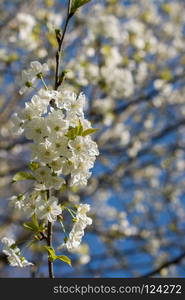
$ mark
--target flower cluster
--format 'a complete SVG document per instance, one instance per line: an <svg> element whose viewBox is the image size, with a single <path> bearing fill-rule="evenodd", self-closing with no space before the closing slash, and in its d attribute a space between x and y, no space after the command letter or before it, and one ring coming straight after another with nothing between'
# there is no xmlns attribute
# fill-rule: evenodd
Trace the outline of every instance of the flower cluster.
<svg viewBox="0 0 185 300"><path fill-rule="evenodd" d="M24 256L21 256L21 254L20 250L16 245L14 240L10 238L5 237L1 240L4 245L3 249L3 253L8 256L8 260L11 266L18 267L25 267L34 265L32 263L27 261Z"/></svg>
<svg viewBox="0 0 185 300"><path fill-rule="evenodd" d="M99 154L97 145L91 138L91 134L96 131L85 118L84 114L85 96L81 93L77 95L73 92L60 89L56 90L49 90L46 85L43 76L48 70L47 64L41 65L39 62L35 61L30 64L30 68L22 73L24 85L20 92L23 93L35 83L36 79L40 79L44 85L45 89L40 89L37 94L33 95L30 102L26 102L24 109L14 115L12 120L14 125L12 130L19 134L24 134L27 139L32 141L30 145L32 160L29 166L31 171L29 172L19 172L14 177L15 181L19 180L30 179L35 182L33 190L10 198L10 204L19 210L22 214L28 218L32 218L32 222L25 223L26 227L40 234L47 222L52 223L61 219L62 210L66 208L61 206L58 199L51 194L52 190L61 190L68 182L70 187L80 188L87 185L87 181L91 174L90 170L93 166L97 155ZM86 226L91 224L92 220L86 216L91 206L85 205L80 205L74 218L75 222L65 247L70 251L79 247ZM4 252L7 256L12 266L22 266L31 265L24 258L20 256L20 251L15 245L14 241L6 238L2 240L6 247ZM39 226L39 220L42 221Z"/></svg>
<svg viewBox="0 0 185 300"><path fill-rule="evenodd" d="M90 206L86 204L81 204L78 208L76 217L75 222L67 240L67 242L61 245L59 248L60 249L64 247L66 247L68 251L73 251L78 248L81 242L81 240L84 234L84 229L85 229L87 225L91 225L92 223L92 219L86 216L87 212L90 210Z"/></svg>
<svg viewBox="0 0 185 300"><path fill-rule="evenodd" d="M11 204L13 206L19 210L24 215L28 218L34 216L41 220L49 220L47 221L52 222L56 221L58 215L62 214L62 210L60 205L58 205L58 200L57 198L52 196L48 198L46 192L34 191L33 192L22 195L14 196L10 198Z"/></svg>
<svg viewBox="0 0 185 300"><path fill-rule="evenodd" d="M47 90L41 89L38 94L33 96L30 102L27 102L24 109L19 113L14 115L13 119L14 125L14 131L25 134L26 138L33 141L31 145L32 160L37 161L39 165L34 172L34 176L37 182L37 189L45 190L52 188L59 190L65 182L64 175L71 175L70 186L80 187L86 185L87 181L91 174L90 170L93 166L97 155L99 154L97 145L91 138L90 134L95 131L84 117L84 113L85 97L82 93L78 95L70 91L52 90ZM35 78L35 71L34 69L32 78ZM39 71L43 68L39 68Z"/></svg>

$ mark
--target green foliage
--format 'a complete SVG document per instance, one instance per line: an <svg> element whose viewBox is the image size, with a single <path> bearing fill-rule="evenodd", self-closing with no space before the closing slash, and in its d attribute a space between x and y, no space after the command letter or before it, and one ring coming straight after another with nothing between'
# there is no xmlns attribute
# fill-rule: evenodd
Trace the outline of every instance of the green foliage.
<svg viewBox="0 0 185 300"><path fill-rule="evenodd" d="M25 230L36 232L34 233L38 232L38 228L31 222L27 222L23 224L24 229L27 229Z"/></svg>
<svg viewBox="0 0 185 300"><path fill-rule="evenodd" d="M92 0L73 0L72 3L70 13L72 16L77 10L77 9L89 2Z"/></svg>
<svg viewBox="0 0 185 300"><path fill-rule="evenodd" d="M86 136L96 132L99 129L91 128L84 130L82 125L79 119L79 123L78 126L70 128L67 133L66 135L69 139L73 140L78 136Z"/></svg>
<svg viewBox="0 0 185 300"><path fill-rule="evenodd" d="M17 173L16 173L13 178L13 182L15 182L25 180L33 180L35 179L33 175L30 173L22 171L21 171Z"/></svg>
<svg viewBox="0 0 185 300"><path fill-rule="evenodd" d="M41 224L40 225L37 218L34 214L32 217L32 222L25 222L23 225L23 226L26 230L31 231L35 233L38 233L43 231L44 229L44 225L43 223Z"/></svg>
<svg viewBox="0 0 185 300"><path fill-rule="evenodd" d="M99 130L95 128L90 128L82 132L82 136L86 136L96 132Z"/></svg>
<svg viewBox="0 0 185 300"><path fill-rule="evenodd" d="M31 163L30 161L29 168L33 171L34 171L40 167L40 164L37 162L32 161Z"/></svg>
<svg viewBox="0 0 185 300"><path fill-rule="evenodd" d="M33 225L34 224L38 229L39 227L39 225L38 220L35 214L32 216Z"/></svg>
<svg viewBox="0 0 185 300"><path fill-rule="evenodd" d="M43 247L48 251L49 255L49 260L52 262L56 260L57 259L58 259L66 263L71 266L71 261L69 257L62 255L57 255L56 256L55 251L52 247L46 246Z"/></svg>
<svg viewBox="0 0 185 300"><path fill-rule="evenodd" d="M68 138L73 140L74 139L78 136L81 136L83 131L83 127L79 119L79 123L78 126L74 127L71 127L68 131L66 135Z"/></svg>
<svg viewBox="0 0 185 300"><path fill-rule="evenodd" d="M69 257L68 256L60 255L56 257L58 258L56 259L58 259L66 263L71 266L71 261Z"/></svg>
<svg viewBox="0 0 185 300"><path fill-rule="evenodd" d="M56 260L57 258L56 253L55 255L55 251L52 247L46 246L43 247L48 251L49 255L49 260L52 262Z"/></svg>

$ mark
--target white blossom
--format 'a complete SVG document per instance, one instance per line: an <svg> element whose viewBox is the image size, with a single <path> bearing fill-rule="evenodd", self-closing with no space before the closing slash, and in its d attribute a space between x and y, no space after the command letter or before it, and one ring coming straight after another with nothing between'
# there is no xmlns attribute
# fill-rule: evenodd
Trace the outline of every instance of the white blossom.
<svg viewBox="0 0 185 300"><path fill-rule="evenodd" d="M69 143L68 144L72 152L75 156L82 157L82 158L85 156L94 156L99 154L97 147L97 144L91 140L92 139L87 136L85 137L79 136L78 136L73 140L69 141Z"/></svg>
<svg viewBox="0 0 185 300"><path fill-rule="evenodd" d="M48 222L52 222L56 221L58 214L59 216L62 212L61 206L59 205L58 204L58 199L55 197L53 196L46 200L42 198L39 203L36 214L39 219L44 219L50 221Z"/></svg>
<svg viewBox="0 0 185 300"><path fill-rule="evenodd" d="M16 245L14 240L10 238L5 237L1 240L4 245L3 248L3 253L8 256L8 260L11 266L18 267L23 267L32 266L33 264L25 259L25 257L21 256L21 254L20 250Z"/></svg>
<svg viewBox="0 0 185 300"><path fill-rule="evenodd" d="M76 220L71 231L69 235L69 237L66 243L61 245L59 248L60 249L64 247L66 247L68 251L73 251L80 246L81 241L83 236L84 236L84 230L87 226L92 224L92 219L86 216L87 212L90 210L90 206L86 204L80 204L77 211Z"/></svg>
<svg viewBox="0 0 185 300"><path fill-rule="evenodd" d="M31 145L32 157L33 159L37 159L46 164L49 163L54 160L58 158L58 155L54 147L54 145L47 140L41 143Z"/></svg>
<svg viewBox="0 0 185 300"><path fill-rule="evenodd" d="M20 90L19 92L21 95L27 91L31 87L33 87L33 85L36 80L40 74L43 75L47 74L47 73L49 70L49 68L47 64L46 63L42 65L41 63L37 61L34 61L30 63L30 68L27 70L23 70L22 73L22 78L23 86Z"/></svg>
<svg viewBox="0 0 185 300"><path fill-rule="evenodd" d="M27 139L30 139L36 142L43 141L43 138L48 136L49 132L46 122L45 118L36 118L28 122L24 127L24 133Z"/></svg>
<svg viewBox="0 0 185 300"><path fill-rule="evenodd" d="M28 218L32 216L36 213L37 207L38 207L41 196L35 189L31 192L26 194L25 201L24 200L25 204L23 207L23 215L24 215Z"/></svg>
<svg viewBox="0 0 185 300"><path fill-rule="evenodd" d="M51 163L50 161L50 166L54 171L59 173L59 175L62 171L63 163L63 158L57 158L57 159L52 161Z"/></svg>
<svg viewBox="0 0 185 300"><path fill-rule="evenodd" d="M68 121L63 119L62 117L63 113L62 115L61 111L53 111L53 112L49 114L48 118L46 119L47 123L47 126L50 131L51 135L52 133L52 138L61 137L66 133L69 126L68 123Z"/></svg>
<svg viewBox="0 0 185 300"><path fill-rule="evenodd" d="M15 207L15 208L19 210L23 210L25 206L25 195L21 194L17 196L13 196L9 199L10 201L10 205Z"/></svg>
<svg viewBox="0 0 185 300"><path fill-rule="evenodd" d="M30 102L26 102L25 107L19 114L19 118L23 120L24 122L26 121L30 121L35 118L37 118L41 116L47 112L47 109L48 103L42 99L37 95L34 95L31 99L31 101Z"/></svg>
<svg viewBox="0 0 185 300"><path fill-rule="evenodd" d="M70 116L75 115L80 116L78 117L83 116L83 111L85 103L85 97L83 93L81 93L78 95L77 96L74 92L68 91L61 91L58 98L57 105L60 109L64 109L67 111L68 115L67 119L70 119Z"/></svg>
<svg viewBox="0 0 185 300"><path fill-rule="evenodd" d="M71 172L71 178L70 185L79 187L78 186L82 187L87 185L87 181L90 176L91 176L91 172L89 172L89 169L93 167L93 161L92 163L89 159L88 161L79 161L75 162L74 166L75 166Z"/></svg>

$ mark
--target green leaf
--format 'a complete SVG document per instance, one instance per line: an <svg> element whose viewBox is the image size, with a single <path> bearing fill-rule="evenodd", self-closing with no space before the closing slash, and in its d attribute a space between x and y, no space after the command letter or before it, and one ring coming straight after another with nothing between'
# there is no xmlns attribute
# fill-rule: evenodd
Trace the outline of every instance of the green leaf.
<svg viewBox="0 0 185 300"><path fill-rule="evenodd" d="M45 224L43 221L40 225L37 218L35 214L32 217L32 222L27 222L23 224L23 226L26 230L35 232L36 233L43 232L45 229Z"/></svg>
<svg viewBox="0 0 185 300"><path fill-rule="evenodd" d="M73 128L70 128L67 133L66 136L70 139L72 140L75 139L77 130L76 129L77 127Z"/></svg>
<svg viewBox="0 0 185 300"><path fill-rule="evenodd" d="M66 263L71 266L71 259L68 257L63 255L59 255L58 257L57 255L57 259L58 259Z"/></svg>
<svg viewBox="0 0 185 300"><path fill-rule="evenodd" d="M80 136L81 135L83 131L83 127L80 120L79 119L78 126L76 127L77 133L77 135Z"/></svg>
<svg viewBox="0 0 185 300"><path fill-rule="evenodd" d="M83 127L80 121L80 119L78 125L78 126L70 128L67 133L66 135L69 139L74 140L77 136L81 136L83 132Z"/></svg>
<svg viewBox="0 0 185 300"><path fill-rule="evenodd" d="M72 3L70 13L72 16L76 11L76 10L87 3L91 1L92 0L73 0Z"/></svg>
<svg viewBox="0 0 185 300"><path fill-rule="evenodd" d="M29 168L33 171L34 171L40 167L40 164L37 162L33 162L35 161L31 162L30 161Z"/></svg>
<svg viewBox="0 0 185 300"><path fill-rule="evenodd" d="M38 220L35 214L32 216L32 221L35 226L35 228L36 226L38 230L39 229L39 225Z"/></svg>
<svg viewBox="0 0 185 300"><path fill-rule="evenodd" d="M78 126L70 128L67 133L66 135L69 139L73 140L78 136L85 136L89 135L98 131L100 129L95 128L91 128L84 130L80 120L79 121Z"/></svg>
<svg viewBox="0 0 185 300"><path fill-rule="evenodd" d="M62 255L57 256L55 253L55 251L52 247L46 246L43 247L48 251L49 255L50 262L51 260L52 262L56 260L57 259L58 259L66 263L71 266L71 261L69 257Z"/></svg>
<svg viewBox="0 0 185 300"><path fill-rule="evenodd" d="M90 128L88 129L84 131L83 130L82 136L86 136L96 132L100 129L92 128Z"/></svg>
<svg viewBox="0 0 185 300"><path fill-rule="evenodd" d="M27 222L22 224L24 225L23 226L26 230L36 232L38 231L38 227L36 226L31 222Z"/></svg>
<svg viewBox="0 0 185 300"><path fill-rule="evenodd" d="M51 260L52 262L56 260L57 258L56 253L55 255L55 251L52 247L46 246L43 247L48 251L49 255L50 262Z"/></svg>
<svg viewBox="0 0 185 300"><path fill-rule="evenodd" d="M16 173L13 178L13 182L15 182L25 180L33 180L35 179L33 175L30 173L22 171L21 171L17 173Z"/></svg>

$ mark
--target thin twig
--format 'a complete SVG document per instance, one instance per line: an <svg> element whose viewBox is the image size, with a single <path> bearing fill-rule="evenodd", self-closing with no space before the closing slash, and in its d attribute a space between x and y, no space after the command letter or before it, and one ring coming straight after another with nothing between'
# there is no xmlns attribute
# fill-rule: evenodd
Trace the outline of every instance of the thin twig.
<svg viewBox="0 0 185 300"><path fill-rule="evenodd" d="M60 78L59 80L60 73L60 69L61 57L62 47L64 39L67 29L67 27L69 23L69 21L73 15L73 14L70 13L71 7L71 0L68 1L67 15L63 31L62 35L60 37L60 34L57 35L58 47L58 49L56 53L56 64L55 81L55 90L57 90L57 89L60 84Z"/></svg>

